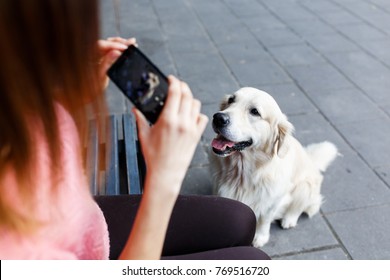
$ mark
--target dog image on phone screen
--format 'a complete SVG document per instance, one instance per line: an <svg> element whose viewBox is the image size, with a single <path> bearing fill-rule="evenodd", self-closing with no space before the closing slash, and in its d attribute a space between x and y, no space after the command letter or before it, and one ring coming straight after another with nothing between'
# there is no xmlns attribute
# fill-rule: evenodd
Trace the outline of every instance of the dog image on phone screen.
<svg viewBox="0 0 390 280"><path fill-rule="evenodd" d="M252 208L257 218L256 234L253 243L254 247L261 247L268 242L270 234L270 226L273 221L280 220L282 228L287 229L296 226L299 217L305 212L310 218L319 211L323 199L320 190L323 179L322 173L336 157L338 153L335 145L327 141L310 145L304 148L292 134L294 127L283 113L274 99L266 92L254 88L244 87L233 94L225 97L220 106L220 111L214 114L212 124L214 130L217 135L211 144L212 150L209 154L210 164L213 180L215 193L221 196L241 201Z"/></svg>
<svg viewBox="0 0 390 280"><path fill-rule="evenodd" d="M143 72L141 76L140 81L140 85L138 89L137 88L139 99L140 104L145 104L149 102L152 98L156 89L159 85L160 84L159 77L155 74L152 72Z"/></svg>

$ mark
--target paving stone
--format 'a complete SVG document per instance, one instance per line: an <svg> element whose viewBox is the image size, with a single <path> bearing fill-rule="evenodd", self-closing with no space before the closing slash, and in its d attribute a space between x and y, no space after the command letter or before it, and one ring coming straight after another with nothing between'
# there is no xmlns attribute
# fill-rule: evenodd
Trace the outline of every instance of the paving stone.
<svg viewBox="0 0 390 280"><path fill-rule="evenodd" d="M303 215L299 218L297 226L294 228L286 230L282 229L276 222L271 226L270 239L268 243L261 249L271 256L275 256L320 248L326 246L338 245L337 240L333 237L332 233L319 213L310 219L307 216Z"/></svg>
<svg viewBox="0 0 390 280"><path fill-rule="evenodd" d="M379 7L385 10L389 11L390 7L390 2L389 2L386 0L372 0L371 2L378 6Z"/></svg>
<svg viewBox="0 0 390 280"><path fill-rule="evenodd" d="M201 167L205 165L209 164L208 157L208 156L204 147L205 143L201 141L197 146L196 150L195 151L194 156L191 162L190 167Z"/></svg>
<svg viewBox="0 0 390 280"><path fill-rule="evenodd" d="M198 36L204 36L205 32L201 24L194 24L195 19L193 20L183 15L183 19L182 20L172 21L172 20L161 22L161 26L165 35L170 38L181 37L185 36L189 39L187 40L192 40L191 36L197 37ZM181 23L185 20L187 20L183 23Z"/></svg>
<svg viewBox="0 0 390 280"><path fill-rule="evenodd" d="M192 52L190 53L173 53L172 55L176 63L177 68L180 76L184 78L194 77L195 78L199 78L207 76L215 76L222 72L226 72L228 70L225 64L217 52Z"/></svg>
<svg viewBox="0 0 390 280"><path fill-rule="evenodd" d="M297 20L304 20L311 21L316 20L316 16L306 9L296 4L286 5L277 7L270 5L267 3L268 7L270 7L277 16L284 22L289 24L290 23Z"/></svg>
<svg viewBox="0 0 390 280"><path fill-rule="evenodd" d="M368 163L372 167L382 166L388 164L390 156L390 147L385 139L389 139L390 131L390 119L386 117L387 118L380 118L375 120L361 121L338 126L339 130L353 147Z"/></svg>
<svg viewBox="0 0 390 280"><path fill-rule="evenodd" d="M170 7L162 8L156 7L155 11L158 17L158 22L161 26L166 34L170 35L180 34L180 32L188 33L192 34L196 34L203 31L202 26L198 21L197 16L188 6L184 4L186 1L179 1L174 7ZM157 1L156 3L166 4L170 5L170 3L163 3L166 2L171 2L169 1Z"/></svg>
<svg viewBox="0 0 390 280"><path fill-rule="evenodd" d="M386 35L383 33L372 27L367 24L351 24L349 25L342 25L337 27L338 31L339 30L345 35L357 43L362 42L360 41L381 40L386 39Z"/></svg>
<svg viewBox="0 0 390 280"><path fill-rule="evenodd" d="M278 104L284 114L288 115L292 115L303 114L310 112L316 112L318 111L308 99L305 95L295 84L291 83L286 84L270 85L262 86L260 85L255 87L265 91L272 95Z"/></svg>
<svg viewBox="0 0 390 280"><path fill-rule="evenodd" d="M255 16L262 16L269 13L267 9L257 1L255 0L243 0L239 1L233 0L228 0L224 1L227 5L236 15L240 17Z"/></svg>
<svg viewBox="0 0 390 280"><path fill-rule="evenodd" d="M307 91L314 91L318 89L324 90L325 89L337 89L348 88L352 87L352 84L335 68L329 64L324 64L305 65L293 66L287 66L285 67L290 74L297 83L301 86Z"/></svg>
<svg viewBox="0 0 390 280"><path fill-rule="evenodd" d="M232 65L230 67L233 73L239 82L241 86L249 86L259 84L276 84L280 83L291 82L291 80L284 70L277 64L271 61L264 61L260 63L258 62L249 62L244 64L240 64Z"/></svg>
<svg viewBox="0 0 390 280"><path fill-rule="evenodd" d="M390 165L384 165L386 166L381 166L376 168L375 171L378 175L386 184L390 191Z"/></svg>
<svg viewBox="0 0 390 280"><path fill-rule="evenodd" d="M276 29L258 30L254 30L253 33L255 36L263 45L267 47L278 46L293 45L303 43L303 39L299 37L296 33L287 28L282 28L280 29Z"/></svg>
<svg viewBox="0 0 390 280"><path fill-rule="evenodd" d="M262 3L269 8L274 9L279 9L281 8L290 9L292 10L297 8L301 8L298 4L296 0L260 0L261 2Z"/></svg>
<svg viewBox="0 0 390 280"><path fill-rule="evenodd" d="M116 20L113 25L115 29L119 28L117 36L118 35L125 37L131 37L133 32L144 33L146 36L148 32L156 29L160 32L159 26L158 22L159 20L154 10L153 5L147 2L142 3L138 1L135 3L131 3L128 1L105 1L101 0L101 2L112 2L113 16ZM149 17L145 17L146 14Z"/></svg>
<svg viewBox="0 0 390 280"><path fill-rule="evenodd" d="M149 21L149 18L145 17L146 12L149 15L155 19L156 15L154 11L154 6L151 2L139 1L133 1L132 3L128 1L118 1L114 0L112 1L100 0L101 4L110 6L120 14L120 19L124 22L129 21L130 17L135 24L139 20Z"/></svg>
<svg viewBox="0 0 390 280"><path fill-rule="evenodd" d="M315 51L309 46L305 44L298 45L289 45L285 46L273 47L267 48L272 54L279 62L282 66L301 65L316 64L325 62L325 60Z"/></svg>
<svg viewBox="0 0 390 280"><path fill-rule="evenodd" d="M306 112L305 114L293 115L288 116L290 121L295 127L294 135L300 142L304 146L309 144L314 143L325 141L329 141L335 144L341 154L349 153L351 151L351 147L329 121L323 116L321 112Z"/></svg>
<svg viewBox="0 0 390 280"><path fill-rule="evenodd" d="M169 10L171 14L173 14L179 9L186 8L187 6L186 1L178 0L163 1L155 0L151 0L156 10L164 11L165 12L169 12Z"/></svg>
<svg viewBox="0 0 390 280"><path fill-rule="evenodd" d="M370 19L367 21L369 22L379 30L388 35L390 35L390 32L388 26L389 28L390 24L389 12L384 13L384 12L380 15L375 15Z"/></svg>
<svg viewBox="0 0 390 280"><path fill-rule="evenodd" d="M113 3L112 1L100 1L101 19L100 18L101 24L100 23L101 32L101 36L102 38L106 38L110 36L112 36L112 34L116 34L116 29L115 31L116 25L116 21Z"/></svg>
<svg viewBox="0 0 390 280"><path fill-rule="evenodd" d="M254 31L270 29L285 28L286 26L283 22L278 19L277 17L270 13L266 14L262 14L261 16L257 15L249 17L243 17L241 20L247 25L250 30Z"/></svg>
<svg viewBox="0 0 390 280"><path fill-rule="evenodd" d="M345 0L341 0L336 2L338 3L338 4L345 7L345 8L358 14L360 14L363 12L370 13L374 11L378 10L378 7L372 3L375 1L361 1ZM331 1L335 2L335 0L333 0Z"/></svg>
<svg viewBox="0 0 390 280"><path fill-rule="evenodd" d="M202 113L208 116L209 118L209 122L206 127L205 131L203 134L203 142L206 144L210 144L213 138L215 138L216 134L213 130L212 127L212 121L213 115L219 111L219 103L221 102L214 102L216 103L206 104L202 105ZM235 91L233 91L225 93L228 94L232 93Z"/></svg>
<svg viewBox="0 0 390 280"><path fill-rule="evenodd" d="M382 109L386 112L389 117L390 115L390 103L386 104L382 104L380 105Z"/></svg>
<svg viewBox="0 0 390 280"><path fill-rule="evenodd" d="M227 64L233 67L238 64L244 64L253 62L257 62L260 64L266 61L272 62L272 58L257 41L249 41L251 42L245 41L247 42L233 42L219 47L219 50Z"/></svg>
<svg viewBox="0 0 390 280"><path fill-rule="evenodd" d="M389 95L387 93L388 88L390 88L390 70L373 57L362 51L356 51L358 52L340 53L326 54L332 63L350 79L374 99L379 103L388 103L389 99ZM379 87L383 88L385 92L380 96L371 95L370 90L369 92L370 87Z"/></svg>
<svg viewBox="0 0 390 280"><path fill-rule="evenodd" d="M215 47L209 38L205 35L196 35L185 33L179 33L181 34L170 38L168 42L170 50L172 54L181 53L188 53L199 52L199 53L216 51Z"/></svg>
<svg viewBox="0 0 390 280"><path fill-rule="evenodd" d="M383 73L378 73L378 82L376 83L375 84L373 80L372 83L366 84L362 84L361 86L365 93L378 104L382 106L388 105L390 96L389 93L387 86L390 81L385 80L381 80L381 74ZM365 80L366 77L361 78Z"/></svg>
<svg viewBox="0 0 390 280"><path fill-rule="evenodd" d="M344 7L345 9L350 11L362 17L366 17L370 15L374 14L380 11L376 5L371 1L355 1L343 0L341 1L337 1L337 5L338 4Z"/></svg>
<svg viewBox="0 0 390 280"><path fill-rule="evenodd" d="M372 41L365 41L359 42L359 45L369 52L370 54L374 56L379 60L384 63L389 67L390 67L390 52L388 51L390 48L390 39L384 39L386 40Z"/></svg>
<svg viewBox="0 0 390 280"><path fill-rule="evenodd" d="M339 6L329 1L321 1L303 0L305 1L300 1L301 6L302 5L313 12L321 14L324 13L334 13L340 11L341 9Z"/></svg>
<svg viewBox="0 0 390 280"><path fill-rule="evenodd" d="M372 3L364 1L360 1L351 5L347 5L343 4L345 8L349 10L367 22L372 26L380 30L385 33L389 34L388 25L389 27L390 21L389 16L389 12L384 10Z"/></svg>
<svg viewBox="0 0 390 280"><path fill-rule="evenodd" d="M191 1L190 5L194 10L196 14L200 19L203 25L207 27L212 27L218 29L222 32L226 32L225 29L230 29L230 27L236 25L240 22L232 11L225 5L220 1Z"/></svg>
<svg viewBox="0 0 390 280"><path fill-rule="evenodd" d="M377 119L385 116L383 110L380 109L376 103L371 100L361 91L355 88L349 88L351 89L327 90L316 90L308 94L323 113L332 123L337 124L360 121Z"/></svg>
<svg viewBox="0 0 390 280"><path fill-rule="evenodd" d="M228 6L222 1L216 1L202 0L198 0L196 1L187 1L188 5L200 15L205 16L209 16L215 14L231 14L231 12Z"/></svg>
<svg viewBox="0 0 390 280"><path fill-rule="evenodd" d="M343 10L340 10L336 12L322 13L318 13L319 17L326 21L329 24L333 26L345 25L350 24L362 24L363 20L359 18L355 15L347 11Z"/></svg>
<svg viewBox="0 0 390 280"><path fill-rule="evenodd" d="M327 216L327 218L350 255L351 255L353 259L390 259L390 239L388 238L390 229L390 206L388 203L387 205L365 208L348 211L337 212Z"/></svg>
<svg viewBox="0 0 390 280"><path fill-rule="evenodd" d="M325 172L322 193L324 197L324 202L321 208L324 213L331 213L384 204L385 203L390 203L390 190L377 175L357 154L350 151L342 150L343 156L338 157L329 169Z"/></svg>
<svg viewBox="0 0 390 280"><path fill-rule="evenodd" d="M235 89L239 89L237 83L230 73L226 71L221 71L220 73L213 75L205 75L196 77L192 76L190 77L186 77L185 81L188 83L195 97L202 101L204 104L215 103L218 99L218 103L227 93L233 92L231 91Z"/></svg>
<svg viewBox="0 0 390 280"><path fill-rule="evenodd" d="M296 32L301 36L304 37L309 36L315 34L317 35L322 34L320 35L332 34L334 33L334 29L327 24L322 21L318 20L319 19L306 20L298 19L300 20L290 22L289 25Z"/></svg>
<svg viewBox="0 0 390 280"><path fill-rule="evenodd" d="M288 256L283 256L272 259L281 260L347 260L349 259L346 253L340 248L334 248L330 249L327 249L310 252L308 252L300 253Z"/></svg>
<svg viewBox="0 0 390 280"><path fill-rule="evenodd" d="M180 193L184 195L194 194L199 195L210 195L213 193L212 188L213 190L212 183L210 173L208 167L192 167L187 172L183 183L182 188Z"/></svg>
<svg viewBox="0 0 390 280"><path fill-rule="evenodd" d="M240 22L240 23L233 24L230 26L224 27L221 31L221 27L217 26L204 25L213 42L219 47L224 47L233 43L233 44L252 45L258 43L256 39L249 29L244 24Z"/></svg>
<svg viewBox="0 0 390 280"><path fill-rule="evenodd" d="M345 52L357 51L359 48L357 45L338 33L334 32L333 34L306 36L306 41L318 51L322 53Z"/></svg>

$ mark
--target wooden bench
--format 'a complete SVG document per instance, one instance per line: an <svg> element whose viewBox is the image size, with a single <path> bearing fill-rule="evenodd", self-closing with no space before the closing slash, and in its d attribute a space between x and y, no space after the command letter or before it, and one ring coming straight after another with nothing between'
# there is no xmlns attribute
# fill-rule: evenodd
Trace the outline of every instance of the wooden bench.
<svg viewBox="0 0 390 280"><path fill-rule="evenodd" d="M88 137L86 145L87 175L90 179L90 187L92 195L109 195L132 194L141 194L145 171L145 165L137 137L137 131L134 117L130 114L124 114L122 115L111 115L106 118L106 138L102 144L98 142L96 123L95 119L90 121L88 131Z"/></svg>

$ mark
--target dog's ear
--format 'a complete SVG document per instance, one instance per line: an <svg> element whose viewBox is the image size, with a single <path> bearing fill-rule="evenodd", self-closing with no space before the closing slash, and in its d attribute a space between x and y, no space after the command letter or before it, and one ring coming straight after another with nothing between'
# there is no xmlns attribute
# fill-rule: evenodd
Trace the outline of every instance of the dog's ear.
<svg viewBox="0 0 390 280"><path fill-rule="evenodd" d="M277 134L274 145L274 155L278 155L281 159L282 158L286 155L289 148L289 137L293 132L294 128L292 124L288 121L287 117L283 114L283 116L281 120L277 125Z"/></svg>

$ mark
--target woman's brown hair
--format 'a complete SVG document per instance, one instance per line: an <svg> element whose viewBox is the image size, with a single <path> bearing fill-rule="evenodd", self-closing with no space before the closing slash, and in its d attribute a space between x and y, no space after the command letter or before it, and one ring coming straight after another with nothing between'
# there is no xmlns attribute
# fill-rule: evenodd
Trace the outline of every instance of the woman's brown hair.
<svg viewBox="0 0 390 280"><path fill-rule="evenodd" d="M4 225L20 230L31 221L31 217L24 217L8 206L3 195L7 190L2 181L6 168L11 167L16 172L18 179L18 194L28 204L28 198L34 193L34 187L29 184L34 164L34 145L29 127L30 116L34 116L41 122L50 155L53 175L60 173L59 134L55 106L56 102L61 103L73 117L82 136L85 130L87 119L83 109L85 102L101 97L102 88L99 82L97 65L98 59L97 41L99 36L98 4L96 0L0 0L0 89L0 225Z"/></svg>

